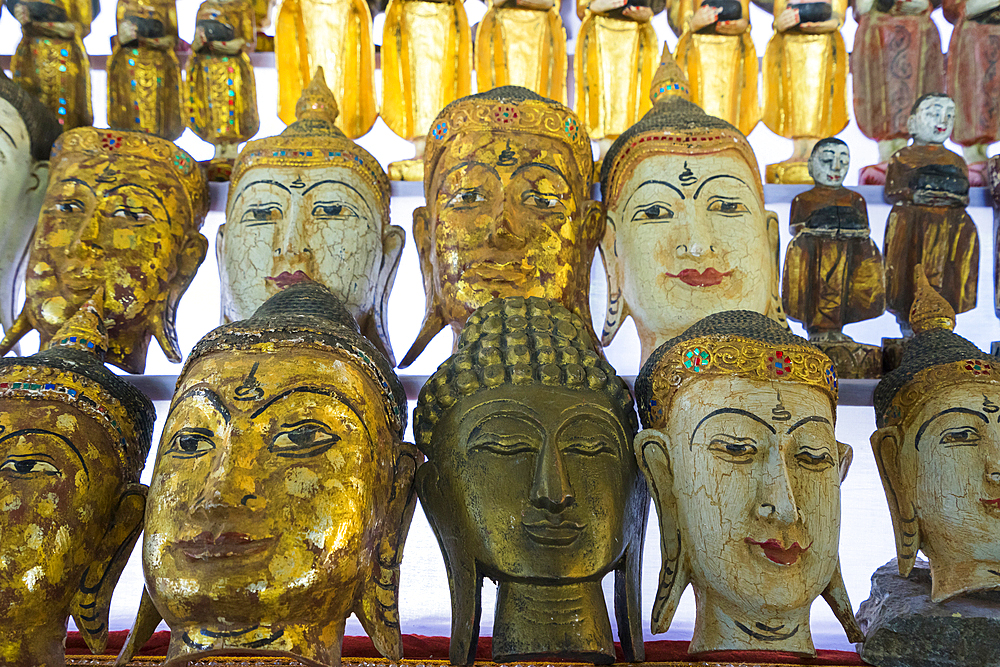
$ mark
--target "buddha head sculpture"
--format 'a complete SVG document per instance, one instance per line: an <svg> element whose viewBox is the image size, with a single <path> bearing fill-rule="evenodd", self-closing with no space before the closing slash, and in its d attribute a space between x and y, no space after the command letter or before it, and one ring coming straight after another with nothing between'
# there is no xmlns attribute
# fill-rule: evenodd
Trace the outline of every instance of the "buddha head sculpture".
<svg viewBox="0 0 1000 667"><path fill-rule="evenodd" d="M0 561L4 566L0 584L0 663L14 667L63 664L67 619L71 614L93 652L104 650L111 595L141 530L147 488L138 481L151 441L155 412L150 400L110 371L100 361L108 343L102 320L103 288L99 289L61 329L49 349L32 356L0 359Z"/></svg>
<svg viewBox="0 0 1000 667"><path fill-rule="evenodd" d="M706 315L739 308L764 313L783 323L779 286L779 232L777 215L764 209L763 187L754 153L745 136L727 122L708 115L690 101L686 80L666 48L652 86L653 109L615 141L602 163L601 182L607 224L600 246L608 281L608 307L601 341L608 346L627 316L635 321L644 360L663 342L678 335Z"/></svg>
<svg viewBox="0 0 1000 667"><path fill-rule="evenodd" d="M16 316L15 305L16 292L23 275L23 263L41 207L49 176L49 157L52 146L62 129L54 115L47 107L0 72L0 157L4 166L3 177L0 181L0 210L6 211L4 224L0 228L0 321L5 331L10 328Z"/></svg>
<svg viewBox="0 0 1000 667"><path fill-rule="evenodd" d="M639 580L648 495L629 445L637 427L630 390L596 350L586 324L557 301L535 297L496 299L472 314L459 340L457 352L440 366L421 391L414 415L414 438L429 460L418 470L417 487L421 503L443 551L451 588L452 618L450 657L452 664L471 664L477 651L482 577L489 577L500 584L492 637L494 661L544 659L548 656L601 663L614 661L615 653L600 579L614 569L618 594L615 603L620 640L627 660L643 660Z"/></svg>
<svg viewBox="0 0 1000 667"><path fill-rule="evenodd" d="M809 175L817 185L836 188L841 186L848 172L850 161L850 153L848 145L842 140L835 137L828 137L820 140L813 148L808 165Z"/></svg>
<svg viewBox="0 0 1000 667"><path fill-rule="evenodd" d="M497 297L530 296L554 299L581 317L590 331L589 288L591 262L604 225L598 204L588 198L593 164L590 139L573 112L565 106L517 86L505 86L454 101L439 114L427 136L424 175L426 205L415 210L413 232L420 259L426 297L426 312L420 333L400 365L408 366L440 330L450 323L457 337L470 313Z"/></svg>
<svg viewBox="0 0 1000 667"><path fill-rule="evenodd" d="M337 105L319 69L297 104L297 120L278 136L250 142L239 155L231 179L226 224L219 228L216 246L222 285L222 316L225 323L246 318L270 296L292 284L307 280L319 281L334 292L360 324L362 331L394 365L386 322L387 302L405 242L405 231L389 222L389 181L378 161L336 129Z"/></svg>
<svg viewBox="0 0 1000 667"><path fill-rule="evenodd" d="M731 311L710 315L659 348L646 361L635 385L643 429L635 439L635 452L651 490L660 520L662 567L651 623L653 633L665 632L688 583L696 588L697 616L690 653L726 650L771 650L815 655L809 627L810 606L821 593L854 643L862 640L840 573L838 552L840 517L840 485L851 463L852 448L836 441L834 433L838 381L829 357L764 315L749 311Z"/></svg>
<svg viewBox="0 0 1000 667"><path fill-rule="evenodd" d="M104 287L104 310L109 338L107 362L133 373L143 372L150 337L154 335L167 358L178 363L182 359L174 326L177 305L206 254L207 240L199 231L208 209L208 187L197 161L170 141L149 134L85 127L65 132L54 145L50 179L28 260L25 307L0 344L0 354L6 353L28 330L38 329L43 350L58 329L100 285Z"/></svg>
<svg viewBox="0 0 1000 667"><path fill-rule="evenodd" d="M949 96L943 93L928 93L919 98L914 104L907 120L907 131L917 145L940 144L950 137L954 126L955 103Z"/></svg>
<svg viewBox="0 0 1000 667"><path fill-rule="evenodd" d="M406 394L385 358L361 335L351 315L328 289L311 281L292 286L270 298L250 318L216 328L196 344L181 373L157 452L145 523L143 561L149 604L135 624L152 632L161 615L172 631L166 665L181 665L217 651L288 655L312 665L339 665L345 619L354 612L381 653L399 661L402 650L397 607L399 572L403 543L415 503L411 480L421 454L402 440L406 419Z"/></svg>
<svg viewBox="0 0 1000 667"><path fill-rule="evenodd" d="M962 593L1000 588L1000 477L1000 426L996 423L1000 404L1000 359L983 353L969 341L952 332L956 319L951 305L930 286L921 266L916 266L916 296L909 315L915 336L904 345L901 366L885 375L874 391L877 430L870 438L892 517L900 575L907 576L912 570L918 549L924 552L930 563L933 602L941 602Z"/></svg>

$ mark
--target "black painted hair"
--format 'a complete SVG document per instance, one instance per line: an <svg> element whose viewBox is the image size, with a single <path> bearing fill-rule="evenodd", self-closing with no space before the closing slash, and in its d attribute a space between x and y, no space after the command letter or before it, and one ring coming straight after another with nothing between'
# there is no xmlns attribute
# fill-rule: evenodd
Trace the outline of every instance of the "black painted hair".
<svg viewBox="0 0 1000 667"><path fill-rule="evenodd" d="M813 148L810 155L810 159L816 155L818 151L825 147L834 145L847 147L849 148L846 142L836 137L828 137L820 140Z"/></svg>
<svg viewBox="0 0 1000 667"><path fill-rule="evenodd" d="M26 126L30 140L30 148L32 159L36 161L48 160L54 143L63 130L52 111L40 101L11 80L0 69L0 96L14 107Z"/></svg>
<svg viewBox="0 0 1000 667"><path fill-rule="evenodd" d="M939 92L931 92L923 95L916 100L912 106L910 111L910 115L916 114L921 104L926 100L934 98L946 98L950 100L951 98L948 94Z"/></svg>

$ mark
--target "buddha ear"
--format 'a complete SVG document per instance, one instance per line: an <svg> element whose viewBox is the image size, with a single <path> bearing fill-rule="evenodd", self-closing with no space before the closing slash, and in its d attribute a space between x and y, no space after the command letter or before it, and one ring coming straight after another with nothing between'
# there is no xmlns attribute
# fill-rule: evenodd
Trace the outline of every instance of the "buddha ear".
<svg viewBox="0 0 1000 667"><path fill-rule="evenodd" d="M609 212L606 217L606 224L604 234L599 245L607 282L607 305L605 322L601 336L601 344L606 347L610 345L616 333L629 314L627 303L623 300L616 244L616 223Z"/></svg>
<svg viewBox="0 0 1000 667"><path fill-rule="evenodd" d="M417 247L425 294L425 316L418 336L399 364L399 368L406 368L416 359L426 346L444 327L446 323L440 311L431 258L433 253L432 224L429 207L423 206L414 210L413 237Z"/></svg>
<svg viewBox="0 0 1000 667"><path fill-rule="evenodd" d="M126 486L110 519L110 523L96 545L94 560L82 576L70 607L71 613L89 648L95 654L102 653L106 645L108 634L108 618L111 600L114 589L143 527L143 520L148 486L134 483Z"/></svg>
<svg viewBox="0 0 1000 667"><path fill-rule="evenodd" d="M367 328L372 331L363 331L380 349L394 368L396 363L389 336L387 323L388 303L404 247L406 235L401 227L394 225L387 225L383 233L383 252L381 266L378 274L371 316L366 318Z"/></svg>
<svg viewBox="0 0 1000 667"><path fill-rule="evenodd" d="M364 586L361 598L353 610L378 651L391 661L400 661L403 656L398 607L399 593L399 569L402 558L403 547L416 503L416 495L413 483L416 467L423 456L416 447L408 443L402 443L395 463L393 485L377 555L378 561L373 567L372 575Z"/></svg>
<svg viewBox="0 0 1000 667"><path fill-rule="evenodd" d="M656 429L644 429L634 439L634 448L639 464L648 484L657 512L660 526L662 563L658 588L652 609L651 630L654 634L665 632L669 627L682 595L688 583L688 573L682 547L682 539L678 524L677 505L673 490L673 474L669 457L670 441L666 433Z"/></svg>
<svg viewBox="0 0 1000 667"><path fill-rule="evenodd" d="M916 506L911 494L913 480L905 475L901 453L903 442L902 434L899 428L893 425L880 428L871 436L872 447L890 511L895 538L899 573L904 577L909 575L913 567L921 542Z"/></svg>
<svg viewBox="0 0 1000 667"><path fill-rule="evenodd" d="M228 282L224 261L225 253L225 231L226 223L222 223L217 230L215 248L216 260L220 277L220 282L222 287L220 297L220 320L223 324L228 323L227 313L229 310L228 296L225 286Z"/></svg>
<svg viewBox="0 0 1000 667"><path fill-rule="evenodd" d="M47 190L47 186L49 178L50 163L47 159L32 163L29 175L28 183L24 194L28 205L27 211L37 215L40 210Z"/></svg>
<svg viewBox="0 0 1000 667"><path fill-rule="evenodd" d="M770 292L768 306L765 315L787 328L787 321L783 308L781 296L780 236L778 215L773 212L765 210L766 230L768 237L768 246L771 253L773 274L768 288Z"/></svg>
<svg viewBox="0 0 1000 667"><path fill-rule="evenodd" d="M642 627L641 590L641 579L643 548L649 508L649 498L648 487L643 476L638 475L634 491L632 507L638 507L638 520L628 528L626 534L627 544L624 555L615 570L615 590L614 603L620 643L626 662L643 662L645 657Z"/></svg>
<svg viewBox="0 0 1000 667"><path fill-rule="evenodd" d="M865 637L854 615L852 606L842 577L840 561L838 556L836 567L830 582L821 595L828 604L836 617L840 622L850 642L855 643L863 642Z"/></svg>
<svg viewBox="0 0 1000 667"><path fill-rule="evenodd" d="M159 311L151 319L154 334L166 357L171 361L180 363L183 357L176 334L175 323L177 306L207 254L208 240L199 232L195 231L186 236L176 260L176 273L169 286L167 297Z"/></svg>
<svg viewBox="0 0 1000 667"><path fill-rule="evenodd" d="M843 442L837 441L839 459L838 457L839 465L840 484L842 484L846 478L853 460L853 450L851 446Z"/></svg>
<svg viewBox="0 0 1000 667"><path fill-rule="evenodd" d="M416 477L417 492L422 506L442 551L448 577L452 610L452 622L449 655L451 665L472 665L475 661L479 635L482 577L477 570L474 559L465 547L468 543L460 533L455 521L441 520L441 516L447 516L451 506L442 490L438 470L433 462L427 461L418 469Z"/></svg>
<svg viewBox="0 0 1000 667"><path fill-rule="evenodd" d="M163 618L153 603L146 587L144 587L135 620L123 646L117 657L114 667L125 667L138 652L152 636Z"/></svg>

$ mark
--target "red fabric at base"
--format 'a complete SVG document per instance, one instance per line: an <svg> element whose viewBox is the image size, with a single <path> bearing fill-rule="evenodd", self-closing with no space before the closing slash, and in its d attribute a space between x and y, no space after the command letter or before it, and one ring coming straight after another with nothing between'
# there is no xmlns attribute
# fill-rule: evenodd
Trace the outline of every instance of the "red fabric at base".
<svg viewBox="0 0 1000 667"><path fill-rule="evenodd" d="M815 659L801 659L787 653L759 651L745 652L722 652L695 656L698 661L725 662L761 662L815 665L855 666L865 664L855 652L826 650L819 650ZM432 637L417 635L403 635L404 658L409 659L429 659L448 660L449 641L448 637ZM646 662L692 661L692 657L687 654L688 641L645 641ZM375 649L370 639L363 636L348 636L344 638L342 654L344 658L378 658L382 657ZM141 650L139 655L165 655L169 641L169 632L163 631L154 634ZM70 632L66 641L66 654L71 655L89 655L88 650L79 632ZM117 654L126 639L127 631L112 631L109 635L106 653ZM477 647L477 659L487 661L492 659L491 637L481 637ZM620 648L616 642L616 652L620 662L623 658Z"/></svg>

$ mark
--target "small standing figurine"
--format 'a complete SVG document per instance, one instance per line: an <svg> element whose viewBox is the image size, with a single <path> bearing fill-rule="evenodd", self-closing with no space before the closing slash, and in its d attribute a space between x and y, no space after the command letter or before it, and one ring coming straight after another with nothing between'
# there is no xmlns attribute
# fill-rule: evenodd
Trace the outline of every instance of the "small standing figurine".
<svg viewBox="0 0 1000 667"><path fill-rule="evenodd" d="M872 577L873 597L862 604L857 617L867 629L861 657L872 664L893 665L976 667L996 663L997 598L969 594L1000 589L1000 516L1000 426L996 420L1000 409L1000 358L986 355L971 342L953 333L955 312L927 282L924 272L917 267L917 292L909 318L915 335L904 344L902 363L876 386L873 402L878 429L870 439L891 516L897 556ZM900 637L919 637L919 641L900 641ZM917 559L918 549L927 559L928 563Z"/></svg>
<svg viewBox="0 0 1000 667"><path fill-rule="evenodd" d="M559 12L557 0L487 0L489 7L477 29L475 50L478 91L484 92L497 87L512 85L524 87L541 96L566 104L566 33Z"/></svg>
<svg viewBox="0 0 1000 667"><path fill-rule="evenodd" d="M54 113L64 130L93 124L89 59L83 45L84 24L74 20L65 5L71 0L40 0L33 2L22 0L6 0L9 9L22 26L22 38L11 60L11 68L14 82L39 99ZM85 29L89 33L89 20Z"/></svg>
<svg viewBox="0 0 1000 667"><path fill-rule="evenodd" d="M968 200L968 169L963 159L942 145L952 132L956 105L947 95L936 93L923 96L914 104L907 126L914 144L898 151L889 162L885 190L885 200L894 204L888 219L883 247L885 265L887 310L895 315L905 337L911 334L907 320L913 301L915 282L914 267L921 264L929 282L951 305L958 314L976 307L979 270L979 239L976 226L965 210Z"/></svg>
<svg viewBox="0 0 1000 667"><path fill-rule="evenodd" d="M650 19L664 9L666 0L576 0L578 16L583 20L576 39L575 69L576 87L576 110L583 128L599 143L601 158L619 135L641 118L652 107L647 92L657 67L660 45Z"/></svg>
<svg viewBox="0 0 1000 667"><path fill-rule="evenodd" d="M144 531L143 564L147 585L133 630L117 662L123 666L152 633L161 617L171 629L166 665L186 665L221 652L290 657L314 667L339 667L346 618L356 614L377 650L396 664L402 657L398 597L403 546L416 501L412 478L423 457L414 446L403 441L407 417L406 392L386 361L358 331L357 324L335 296L321 285L306 281L273 296L248 319L221 326L200 339L184 365L163 431L150 484Z"/></svg>
<svg viewBox="0 0 1000 667"><path fill-rule="evenodd" d="M452 607L451 664L470 665L475 661L479 630L481 585L485 576L499 583L491 647L495 662L559 660L611 664L616 656L601 580L615 572L615 610L621 647L626 661L644 660L639 581L649 496L630 446L637 427L632 397L626 384L596 350L587 324L557 302L537 297L497 298L471 315L454 354L444 362L422 388L414 415L414 439L429 459L417 470L417 493L446 560Z"/></svg>
<svg viewBox="0 0 1000 667"><path fill-rule="evenodd" d="M39 216L49 177L49 157L52 146L62 129L53 113L43 104L0 72L0 159L3 165L3 176L0 180L0 211L6 212L0 227L0 322L6 332L12 326L17 314L17 292L24 278L25 265L32 236Z"/></svg>
<svg viewBox="0 0 1000 667"><path fill-rule="evenodd" d="M679 38L674 56L690 84L691 100L708 114L722 119L737 127L743 135L748 135L760 119L761 111L758 96L758 65L757 54L752 40L748 0L670 0L666 9L670 25Z"/></svg>
<svg viewBox="0 0 1000 667"><path fill-rule="evenodd" d="M947 92L955 100L957 112L951 139L964 148L964 156L968 165L970 186L987 186L986 162L988 145L1000 140L1000 73L1000 0L943 0L944 16L954 25L947 57Z"/></svg>
<svg viewBox="0 0 1000 667"><path fill-rule="evenodd" d="M0 359L0 499L0 561L4 566L0 584L0 654L4 667L64 666L67 619L71 615L92 652L103 653L107 641L109 612L113 591L142 529L147 487L138 481L150 446L156 413L149 399L101 364L108 340L103 323L103 287L63 325L50 349L31 356Z"/></svg>
<svg viewBox="0 0 1000 667"><path fill-rule="evenodd" d="M421 181L424 177L424 152L427 134L431 131L436 117L448 104L471 93L472 77L472 37L462 0L390 0L386 12L382 52L383 99L381 116L391 130L415 145L415 158L389 163L388 174L391 180Z"/></svg>
<svg viewBox="0 0 1000 667"><path fill-rule="evenodd" d="M104 286L104 316L109 338L107 362L131 373L143 373L150 338L154 336L168 360L180 363L181 353L174 324L178 304L204 258L209 243L199 231L208 210L208 189L203 172L191 156L173 143L148 133L103 131L92 127L75 129L61 135L53 148L50 178L29 257L25 284L26 300L21 313L0 342L0 355L7 353L30 329L38 330L42 350L52 342L59 328L99 286Z"/></svg>
<svg viewBox="0 0 1000 667"><path fill-rule="evenodd" d="M944 91L944 65L939 32L930 15L933 8L931 0L855 0L853 7L855 17L858 22L851 63L855 118L862 133L878 142L879 164L863 167L858 177L861 185L884 185L888 161L895 152L906 145L908 140L907 121L912 105L924 94Z"/></svg>
<svg viewBox="0 0 1000 667"><path fill-rule="evenodd" d="M147 132L171 140L178 138L184 129L180 106L181 70L175 51L178 42L176 8L173 0L119 0L117 8L118 36L108 66L108 121L111 129Z"/></svg>
<svg viewBox="0 0 1000 667"><path fill-rule="evenodd" d="M788 160L766 166L767 183L812 183L807 170L813 146L822 138L835 135L848 125L846 90L848 64L847 51L840 31L847 8L847 0L796 2L776 0L773 6L775 32L767 47L762 66L764 107L762 120L770 130L793 141L793 154Z"/></svg>
<svg viewBox="0 0 1000 667"><path fill-rule="evenodd" d="M255 36L253 9L248 0L205 0L198 9L195 35L191 45L192 51L186 66L188 124L196 135L215 146L215 154L208 167L210 180L228 180L240 143L247 141L257 133L259 126L254 73L247 51L253 51Z"/></svg>
<svg viewBox="0 0 1000 667"><path fill-rule="evenodd" d="M850 446L836 441L837 376L830 359L812 345L761 314L744 310L711 314L679 336L663 344L649 357L636 381L636 393L643 430L635 438L634 449L658 510L662 557L660 581L650 617L653 634L668 630L683 592L690 583L696 591L697 616L689 653L721 651L780 651L815 656L810 627L810 609L815 599L822 594L852 642L863 641L841 574L838 550L840 538L841 486L853 458Z"/></svg>
<svg viewBox="0 0 1000 667"><path fill-rule="evenodd" d="M832 358L840 378L877 378L882 368L881 347L857 343L841 332L844 325L877 317L885 310L885 279L881 254L871 238L865 201L862 196L842 186L849 167L850 154L847 144L837 138L826 138L817 143L812 152L809 173L817 186L793 198L790 211L790 227L793 237L786 252L782 289L784 310L789 318L802 322L809 335L809 342Z"/></svg>
<svg viewBox="0 0 1000 667"><path fill-rule="evenodd" d="M340 112L336 125L349 139L355 139L367 133L375 122L379 111L375 86L375 48L372 35L372 13L366 0L284 0L280 5L275 27L275 61L278 74L278 116L284 123L291 124L296 120L295 109L303 90L308 86L317 67L323 67L327 84L338 101Z"/></svg>

